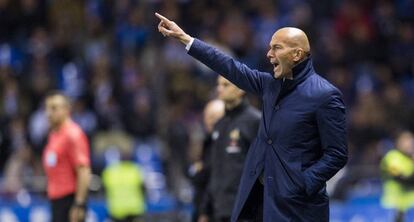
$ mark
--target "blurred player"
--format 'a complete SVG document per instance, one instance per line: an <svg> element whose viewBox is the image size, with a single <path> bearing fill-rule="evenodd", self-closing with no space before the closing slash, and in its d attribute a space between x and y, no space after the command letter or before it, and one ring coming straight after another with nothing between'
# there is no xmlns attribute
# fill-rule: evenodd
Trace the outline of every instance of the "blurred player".
<svg viewBox="0 0 414 222"><path fill-rule="evenodd" d="M113 222L142 222L145 211L145 198L144 175L142 170L136 163L132 161L132 154L128 151L123 151L121 154L121 161L113 163L106 167L102 173L102 181L105 188L106 198L108 207L108 211L111 216Z"/></svg>
<svg viewBox="0 0 414 222"><path fill-rule="evenodd" d="M78 125L71 120L70 113L70 103L67 97L59 92L52 92L46 98L46 111L50 127L48 141L43 154L43 164L47 178L47 194L51 204L52 222L78 222L85 221L86 211L86 203L89 183L90 181L90 166L89 147L87 137Z"/></svg>
<svg viewBox="0 0 414 222"><path fill-rule="evenodd" d="M384 179L384 184L382 200L381 200L384 207L398 210L395 221L400 222L404 221L405 212L409 209L414 206L414 137L412 133L408 131L406 131L399 134L396 141L396 148L388 152L383 159L381 163L381 169Z"/></svg>

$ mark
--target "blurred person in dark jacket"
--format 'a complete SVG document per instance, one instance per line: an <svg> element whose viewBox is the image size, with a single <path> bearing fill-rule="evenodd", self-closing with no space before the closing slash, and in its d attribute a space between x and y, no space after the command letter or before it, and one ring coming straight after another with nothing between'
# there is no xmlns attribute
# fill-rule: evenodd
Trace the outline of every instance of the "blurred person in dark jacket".
<svg viewBox="0 0 414 222"><path fill-rule="evenodd" d="M396 215L395 221L400 222L404 221L405 212L409 209L414 206L414 136L412 132L408 131L402 131L397 137L395 149L389 151L382 160L380 166L384 181L383 188L383 195L381 200L382 204L385 208L389 208L396 209L398 213Z"/></svg>
<svg viewBox="0 0 414 222"><path fill-rule="evenodd" d="M218 96L225 104L225 114L214 126L211 137L210 172L206 190L201 204L199 222L211 221L220 222L229 222L236 197L238 188L243 169L244 163L246 157L250 146L256 135L260 120L260 112L249 104L247 100L244 98L245 92L223 77L219 75L217 88Z"/></svg>
<svg viewBox="0 0 414 222"><path fill-rule="evenodd" d="M222 118L224 114L224 105L223 101L218 99L214 99L207 103L204 109L203 118L203 122L206 130L206 134L200 156L197 161L192 164L189 169L189 174L192 180L194 188L194 209L192 217L192 221L196 222L199 216L200 209L200 205L206 189L210 173L210 157L212 141L212 133L214 126L220 118Z"/></svg>

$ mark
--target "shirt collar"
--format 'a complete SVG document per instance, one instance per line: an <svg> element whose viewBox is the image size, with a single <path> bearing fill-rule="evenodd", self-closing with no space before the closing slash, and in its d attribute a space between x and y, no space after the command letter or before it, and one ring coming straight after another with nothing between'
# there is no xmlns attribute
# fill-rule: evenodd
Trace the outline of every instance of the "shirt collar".
<svg viewBox="0 0 414 222"><path fill-rule="evenodd" d="M286 79L282 80L282 87L288 89L286 90L291 90L300 83L302 82L312 74L314 69L313 70L313 65L311 57L310 56L292 68L292 73L293 79Z"/></svg>

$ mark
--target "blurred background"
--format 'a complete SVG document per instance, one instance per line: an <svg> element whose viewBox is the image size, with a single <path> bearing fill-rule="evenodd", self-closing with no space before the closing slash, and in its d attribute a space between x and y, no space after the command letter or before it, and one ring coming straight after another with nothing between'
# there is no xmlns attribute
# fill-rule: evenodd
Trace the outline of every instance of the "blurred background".
<svg viewBox="0 0 414 222"><path fill-rule="evenodd" d="M287 1L255 0L176 0L0 0L0 221L48 221L48 204L45 197L45 180L40 161L48 130L42 99L50 89L61 89L73 100L73 118L86 132L91 143L93 178L90 190L88 221L105 221L107 213L101 175L106 166L120 157L122 152L129 152L143 170L146 189L147 221L190 221L193 189L187 175L187 167L199 157L205 133L202 121L202 110L207 101L215 97L216 74L191 58L179 42L163 38L157 31L158 20L153 16L156 11L173 20L191 35L218 46L251 67L265 71L273 70L266 57L269 41L275 30L284 26L295 26L305 30L311 42L312 54L317 72L329 80L343 92L348 109L349 151L350 156L348 164L329 184L332 221L392 221L394 211L383 209L380 204L382 189L380 162L385 153L394 147L395 133L402 129L414 130L414 0L291 0ZM249 95L251 103L260 108L260 100ZM414 212L407 215L413 222Z"/></svg>

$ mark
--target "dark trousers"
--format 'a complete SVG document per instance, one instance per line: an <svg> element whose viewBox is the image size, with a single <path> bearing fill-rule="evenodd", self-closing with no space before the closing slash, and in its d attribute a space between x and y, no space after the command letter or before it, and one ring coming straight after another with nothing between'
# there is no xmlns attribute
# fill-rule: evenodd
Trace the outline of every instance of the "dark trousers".
<svg viewBox="0 0 414 222"><path fill-rule="evenodd" d="M245 206L244 206L240 215L240 218L238 222L263 222L263 202L264 188L262 184L261 184L259 180L257 180L253 187L251 192L246 202Z"/></svg>
<svg viewBox="0 0 414 222"><path fill-rule="evenodd" d="M258 206L256 217L254 221L255 222L263 222L263 198L261 202Z"/></svg>
<svg viewBox="0 0 414 222"><path fill-rule="evenodd" d="M51 208L52 222L69 222L70 214L70 210L74 203L74 194L70 194L61 198L51 200ZM85 216L82 218L77 221L79 222L84 222L86 219L86 213L87 209L85 207Z"/></svg>
<svg viewBox="0 0 414 222"><path fill-rule="evenodd" d="M127 216L127 217L122 219L118 219L112 218L111 221L116 222L143 222L143 218L141 216L137 216L131 215L132 216Z"/></svg>
<svg viewBox="0 0 414 222"><path fill-rule="evenodd" d="M258 214L257 213L256 218L250 220L248 219L240 220L237 222L263 222L263 214L261 213L262 214ZM229 217L222 217L224 218L219 218L214 220L213 222L230 222L231 220L231 218Z"/></svg>
<svg viewBox="0 0 414 222"><path fill-rule="evenodd" d="M60 198L51 200L51 208L52 222L69 222L69 213L70 209L74 203L74 195L73 194Z"/></svg>
<svg viewBox="0 0 414 222"><path fill-rule="evenodd" d="M229 217L220 217L222 218L217 218L213 221L216 222L230 222L231 218Z"/></svg>

